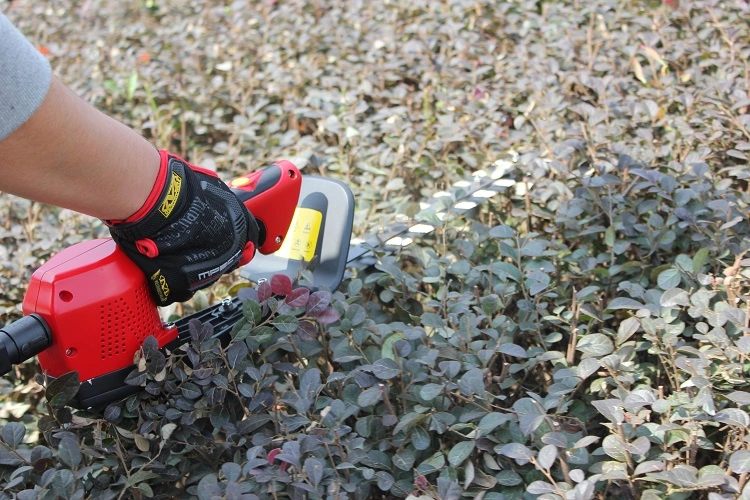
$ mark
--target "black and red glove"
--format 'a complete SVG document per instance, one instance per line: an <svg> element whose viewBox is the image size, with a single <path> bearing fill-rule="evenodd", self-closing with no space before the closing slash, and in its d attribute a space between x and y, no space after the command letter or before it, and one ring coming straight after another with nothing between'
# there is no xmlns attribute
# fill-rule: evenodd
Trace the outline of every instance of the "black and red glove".
<svg viewBox="0 0 750 500"><path fill-rule="evenodd" d="M258 244L259 229L254 217L214 172L191 165L178 157L160 150L161 162L157 181L143 207L125 221L105 221L115 242L144 272L157 305L162 306L189 299L195 291L214 283L222 275L251 260Z"/></svg>

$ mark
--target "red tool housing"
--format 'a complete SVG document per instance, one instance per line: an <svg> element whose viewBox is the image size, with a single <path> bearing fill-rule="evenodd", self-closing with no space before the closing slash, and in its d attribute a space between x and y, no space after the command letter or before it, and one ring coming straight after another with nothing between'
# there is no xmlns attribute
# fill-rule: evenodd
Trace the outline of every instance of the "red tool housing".
<svg viewBox="0 0 750 500"><path fill-rule="evenodd" d="M53 377L57 377L77 369L81 381L132 365L134 356L147 336L154 335L162 346L176 337L178 329L163 325L149 292L144 274L111 239L98 239L80 243L65 249L33 273L23 304L24 314L36 313L42 316L54 333L51 345L37 356L44 372Z"/></svg>

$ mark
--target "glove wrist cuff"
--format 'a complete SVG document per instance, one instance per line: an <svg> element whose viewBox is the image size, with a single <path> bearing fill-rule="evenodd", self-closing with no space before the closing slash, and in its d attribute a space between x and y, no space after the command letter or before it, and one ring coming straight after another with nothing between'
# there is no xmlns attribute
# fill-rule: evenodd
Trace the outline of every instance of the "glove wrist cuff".
<svg viewBox="0 0 750 500"><path fill-rule="evenodd" d="M130 216L123 220L104 220L103 222L110 227L136 222L143 218L152 210L162 193L167 176L167 170L169 155L165 150L159 150L160 161L159 168L154 185L146 199L140 208Z"/></svg>
<svg viewBox="0 0 750 500"><path fill-rule="evenodd" d="M104 221L110 228L112 234L129 241L136 241L156 233L169 223L170 217L178 204L184 204L186 186L185 181L186 169L189 168L183 159L163 151L159 152L161 160L157 179L151 192L141 208L135 213L123 221Z"/></svg>
<svg viewBox="0 0 750 500"><path fill-rule="evenodd" d="M147 198L139 209L121 223L126 223L137 222L146 216L154 207L163 191L167 176L169 154L164 150L159 150L160 160L159 170L153 187Z"/></svg>

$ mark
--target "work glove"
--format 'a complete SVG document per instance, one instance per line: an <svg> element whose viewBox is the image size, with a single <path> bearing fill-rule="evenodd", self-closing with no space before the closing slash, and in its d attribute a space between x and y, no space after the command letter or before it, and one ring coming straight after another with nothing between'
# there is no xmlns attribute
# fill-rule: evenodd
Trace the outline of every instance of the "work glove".
<svg viewBox="0 0 750 500"><path fill-rule="evenodd" d="M125 221L105 221L114 240L145 274L152 294L159 307L189 299L195 291L216 282L222 275L251 260L258 244L259 229L254 217L214 172L191 165L179 157L160 151L160 169L154 188L141 209Z"/></svg>

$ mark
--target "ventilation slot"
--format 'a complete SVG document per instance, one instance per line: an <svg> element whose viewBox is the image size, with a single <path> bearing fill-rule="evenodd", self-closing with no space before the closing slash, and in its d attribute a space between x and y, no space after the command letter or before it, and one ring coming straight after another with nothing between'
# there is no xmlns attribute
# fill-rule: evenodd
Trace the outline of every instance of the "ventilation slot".
<svg viewBox="0 0 750 500"><path fill-rule="evenodd" d="M144 285L123 297L118 298L100 306L100 333L101 359L105 360L120 355L129 353L128 344L134 342L130 347L131 354L142 345L147 336L158 333L162 326L158 316L154 311L154 306L150 300L148 288Z"/></svg>

